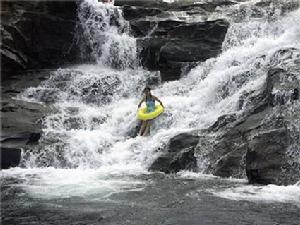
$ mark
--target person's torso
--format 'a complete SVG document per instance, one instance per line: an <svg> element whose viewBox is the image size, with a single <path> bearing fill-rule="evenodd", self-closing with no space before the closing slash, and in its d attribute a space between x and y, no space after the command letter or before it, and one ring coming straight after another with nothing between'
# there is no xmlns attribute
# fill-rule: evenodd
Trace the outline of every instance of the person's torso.
<svg viewBox="0 0 300 225"><path fill-rule="evenodd" d="M146 95L146 102L147 112L151 112L155 111L155 99L151 96L147 97Z"/></svg>

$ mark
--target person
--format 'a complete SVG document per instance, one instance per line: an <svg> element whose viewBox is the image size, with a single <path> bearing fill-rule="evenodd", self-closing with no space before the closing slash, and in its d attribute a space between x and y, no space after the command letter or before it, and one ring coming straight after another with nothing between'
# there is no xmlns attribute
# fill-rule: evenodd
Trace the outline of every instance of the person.
<svg viewBox="0 0 300 225"><path fill-rule="evenodd" d="M144 101L146 104L146 112L149 113L155 111L155 101L158 101L162 107L164 107L162 102L155 96L151 94L151 90L147 85L143 91L143 95L144 95L138 106L139 109ZM150 130L151 120L144 120L146 121L142 121L142 124L139 133L140 136L145 136L149 134L150 134Z"/></svg>

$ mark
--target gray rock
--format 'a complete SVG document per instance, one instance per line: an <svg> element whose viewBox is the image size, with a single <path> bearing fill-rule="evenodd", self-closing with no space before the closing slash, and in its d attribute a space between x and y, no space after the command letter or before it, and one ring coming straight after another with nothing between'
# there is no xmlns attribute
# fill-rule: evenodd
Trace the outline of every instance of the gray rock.
<svg viewBox="0 0 300 225"><path fill-rule="evenodd" d="M286 176L282 176L281 169L286 162L286 156L285 152L288 147L288 135L285 129L281 128L282 129L270 130L263 132L257 133L249 143L249 149L247 152L246 163L247 175L250 183L256 183L267 184L271 183L280 184L288 183L288 181L285 181Z"/></svg>
<svg viewBox="0 0 300 225"><path fill-rule="evenodd" d="M162 81L169 81L179 79L181 75L186 73L200 62L202 62L212 57L216 57L220 52L229 24L224 20L206 21L207 17L218 6L223 5L236 4L227 0L217 0L210 2L201 3L196 1L176 1L172 3L167 3L160 0L144 1L125 0L123 1L115 1L116 5L123 6L124 16L130 22L131 32L137 39L139 56L142 66L152 71L160 71ZM179 11L186 15L179 19L174 17L174 13ZM190 22L187 18L191 21L196 14L198 16L197 21L201 17L204 22Z"/></svg>
<svg viewBox="0 0 300 225"><path fill-rule="evenodd" d="M3 80L19 71L23 71L27 69L32 69L51 68L68 64L78 62L79 56L78 46L76 46L75 36L75 32L77 17L77 5L76 0L72 1L9 1L4 1L1 5L1 35L4 37L1 41L2 74Z"/></svg>
<svg viewBox="0 0 300 225"><path fill-rule="evenodd" d="M177 80L182 73L183 68L187 66L191 67L199 62L205 61L206 59L217 56L221 52L222 43L225 37L229 25L226 21L222 20L194 23L188 23L180 21L175 21L169 20L156 22L138 19L140 20L131 21L131 26L133 34L137 37L141 37L138 40L138 46L140 50L140 56L142 65L150 70L159 70L161 73L162 81Z"/></svg>
<svg viewBox="0 0 300 225"><path fill-rule="evenodd" d="M255 93L251 92L241 96L242 100L241 103L245 113L239 116L234 114L221 116L211 127L206 130L200 131L199 142L195 149L195 155L197 158L199 169L204 172L224 177L231 177L244 178L247 176L250 183L287 185L296 183L300 178L300 112L299 92L300 82L299 77L300 65L297 60L300 54L299 50L293 49L280 50L274 54L264 85L260 91ZM276 65L280 64L276 60L287 59L282 61L280 68ZM290 62L290 59L295 59L294 64ZM287 61L287 67L283 66Z"/></svg>
<svg viewBox="0 0 300 225"><path fill-rule="evenodd" d="M1 169L9 169L7 168L18 166L19 163L21 158L21 150L16 148L9 148L1 147Z"/></svg>
<svg viewBox="0 0 300 225"><path fill-rule="evenodd" d="M40 134L40 133L29 132L13 133L5 133L5 132L1 134L1 144L2 148L3 146L7 148L17 147L21 147L27 144L36 144L39 140L41 135Z"/></svg>
<svg viewBox="0 0 300 225"><path fill-rule="evenodd" d="M194 149L198 142L199 138L196 134L183 133L176 136L171 139L168 145L166 152L154 161L150 168L151 171L159 171L167 173L175 173L181 170L196 170L197 166L197 162L194 153Z"/></svg>
<svg viewBox="0 0 300 225"><path fill-rule="evenodd" d="M236 4L236 2L235 1L225 0L221 0L205 1L201 2L196 0L177 0L171 3L167 3L162 1L163 0L115 0L115 5L119 6L123 6L127 5L131 6L150 7L155 7L160 8L166 10L187 10L192 9L195 7L199 6L208 11L214 11L217 6L225 5L229 5Z"/></svg>
<svg viewBox="0 0 300 225"><path fill-rule="evenodd" d="M125 5L123 8L123 14L125 19L128 20L132 20L146 17L147 16L156 16L162 13L163 12L161 9L155 8L149 8L141 7L131 6Z"/></svg>
<svg viewBox="0 0 300 225"><path fill-rule="evenodd" d="M38 103L24 101L20 99L16 99L16 95L22 92L27 86L34 86L40 83L40 81L45 79L48 77L49 71L42 71L40 72L36 71L27 73L19 74L15 76L11 76L2 82L1 114L1 120L2 124L1 131L1 152L2 156L1 167L6 168L17 166L20 160L20 149L37 144L40 139L42 131L41 120L47 113L51 113L52 109L48 106Z"/></svg>

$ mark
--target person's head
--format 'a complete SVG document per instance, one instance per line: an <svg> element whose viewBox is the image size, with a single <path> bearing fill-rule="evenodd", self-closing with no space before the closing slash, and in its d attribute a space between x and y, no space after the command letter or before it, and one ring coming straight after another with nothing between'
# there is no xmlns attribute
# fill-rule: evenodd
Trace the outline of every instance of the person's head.
<svg viewBox="0 0 300 225"><path fill-rule="evenodd" d="M151 90L150 87L146 86L143 91L143 94L147 95L151 94Z"/></svg>

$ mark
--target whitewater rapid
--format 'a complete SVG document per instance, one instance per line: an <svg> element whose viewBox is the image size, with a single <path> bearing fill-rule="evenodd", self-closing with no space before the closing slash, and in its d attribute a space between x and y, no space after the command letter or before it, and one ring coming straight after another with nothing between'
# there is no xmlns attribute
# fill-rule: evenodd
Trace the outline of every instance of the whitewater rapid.
<svg viewBox="0 0 300 225"><path fill-rule="evenodd" d="M251 6L254 2L244 2L231 7L229 11L220 10L217 15L212 15L211 19L222 16L232 22L226 37L221 54L200 64L179 80L165 83L160 83L158 73L147 71L141 68L137 56L136 40L130 35L128 22L122 17L121 9L108 4L103 4L95 0L85 0L80 6L79 17L86 42L82 45L82 51L90 54L91 64L83 64L52 72L49 79L43 82L37 88L29 88L19 96L23 100L40 102L42 104L50 104L56 109L43 120L43 135L39 145L33 149L23 149L21 167L26 169L13 169L3 173L7 176L24 176L30 180L30 174L39 174L43 181L38 186L44 186L50 192L58 191L61 186L68 191L72 185L91 183L94 189L104 185L103 177L109 176L136 175L148 173L149 166L159 156L171 137L182 132L207 128L215 122L220 115L235 113L241 115L246 108L238 109L239 97L245 93L254 93L260 90L264 84L267 72L273 62L274 55L278 50L288 48L300 48L300 9L283 16L280 12L272 13L268 12L260 18L236 18L231 15L238 15L240 7L248 7L250 10L247 15L251 14ZM165 107L165 113L155 120L149 137L135 137L137 123L136 116L137 104L141 97L141 91L152 78L158 80L158 84L153 87L153 94L161 99ZM112 185L118 189L118 181L111 180ZM57 185L52 185L53 180L63 180ZM68 183L65 177L69 177L72 182ZM80 192L80 188L72 191Z"/></svg>
<svg viewBox="0 0 300 225"><path fill-rule="evenodd" d="M150 137L139 137L131 138L134 134L138 125L135 115L138 101L141 97L141 91L151 78L157 78L157 74L146 71L138 66L135 39L129 35L128 23L123 18L119 8L89 0L82 3L79 15L87 42L82 47L93 47L92 55L96 63L92 65L81 65L66 69L59 69L51 75L50 79L42 83L39 87L26 90L22 97L44 102L52 101L58 112L50 115L44 120L44 140L54 134L59 143L40 145L48 151L38 149L36 154L31 154L24 163L26 167L33 167L42 165L66 168L100 168L107 172L116 171L134 173L145 172L161 151L171 137L181 132L206 128L216 121L219 116L232 113L242 113L244 109L238 109L239 97L243 94L259 91L264 84L267 72L270 67L275 54L278 50L288 48L299 48L299 10L284 16L268 13L259 19L245 19L231 24L224 43L222 54L201 64L179 80L160 84L154 86L153 94L159 97L166 107L165 113L155 121L152 127ZM230 10L238 12L245 3L234 7ZM114 59L121 62L121 67L115 69ZM103 38L105 43L99 43ZM272 19L266 20L270 15Z"/></svg>

